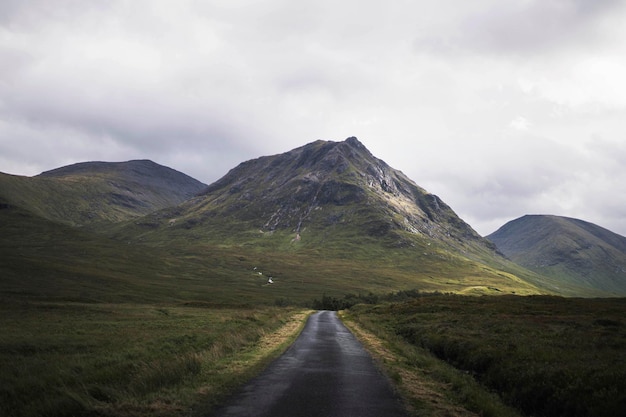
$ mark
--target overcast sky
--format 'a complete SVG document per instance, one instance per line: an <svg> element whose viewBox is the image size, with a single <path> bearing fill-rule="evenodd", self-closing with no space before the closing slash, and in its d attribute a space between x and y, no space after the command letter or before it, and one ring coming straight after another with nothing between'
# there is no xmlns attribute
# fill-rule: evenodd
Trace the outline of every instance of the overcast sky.
<svg viewBox="0 0 626 417"><path fill-rule="evenodd" d="M626 2L617 0L383 0L222 0L192 1L0 0L0 172L28 176L76 162L151 159L210 184L244 160L285 152L318 139L340 141L354 135L375 155L445 201L482 235L491 233L506 222L526 214L556 214L584 219L626 236Z"/></svg>

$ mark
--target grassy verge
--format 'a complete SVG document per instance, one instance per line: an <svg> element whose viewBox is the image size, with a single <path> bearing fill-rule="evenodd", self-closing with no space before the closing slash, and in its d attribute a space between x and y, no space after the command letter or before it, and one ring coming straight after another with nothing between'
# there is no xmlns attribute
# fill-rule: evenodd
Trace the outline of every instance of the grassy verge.
<svg viewBox="0 0 626 417"><path fill-rule="evenodd" d="M267 308L223 309L170 305L39 303L5 304L0 308L3 319L0 323L0 415L19 417L88 415L93 416L180 416L207 412L241 383L258 371L294 338L303 324L306 313L291 309Z"/></svg>
<svg viewBox="0 0 626 417"><path fill-rule="evenodd" d="M342 320L365 346L390 378L403 398L410 413L415 416L442 417L471 417L475 416L520 417L520 413L504 404L497 396L489 392L469 375L438 359L425 349L413 345L359 312L358 306L355 310L339 312Z"/></svg>
<svg viewBox="0 0 626 417"><path fill-rule="evenodd" d="M354 306L349 315L362 326L380 333L401 360L405 370L439 377L440 371L432 370L432 361L436 358L441 359L501 398L507 404L527 415L542 416L613 416L626 414L626 312L626 299L568 299L556 297L479 297L442 296L419 298L408 302L373 306ZM487 415L498 416L501 412L484 410L484 401L458 387L458 383L446 378L439 380L452 384L450 389L466 408Z"/></svg>

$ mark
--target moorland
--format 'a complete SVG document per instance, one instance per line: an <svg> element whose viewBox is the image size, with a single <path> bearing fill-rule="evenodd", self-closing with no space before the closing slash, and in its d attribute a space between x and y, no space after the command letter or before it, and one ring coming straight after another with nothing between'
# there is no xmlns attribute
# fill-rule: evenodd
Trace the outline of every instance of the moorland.
<svg viewBox="0 0 626 417"><path fill-rule="evenodd" d="M457 216L449 206L370 154L354 137L340 143L318 141L287 153L245 162L210 187L146 160L117 164L81 164L31 178L0 174L0 414L21 417L50 416L208 416L213 408L290 344L312 309L342 310L342 317L378 359L380 365L401 392L414 415L553 416L621 416L626 409L626 304L614 293L623 287L563 278L563 273L547 276L514 263Z"/></svg>

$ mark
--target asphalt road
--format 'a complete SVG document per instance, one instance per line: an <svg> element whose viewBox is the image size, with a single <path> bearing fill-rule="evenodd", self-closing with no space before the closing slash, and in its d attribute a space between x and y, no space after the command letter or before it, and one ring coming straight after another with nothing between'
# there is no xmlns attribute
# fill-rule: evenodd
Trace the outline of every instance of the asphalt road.
<svg viewBox="0 0 626 417"><path fill-rule="evenodd" d="M275 417L368 417L379 416L390 417L407 415L387 380L376 368L370 356L359 342L340 321L335 312L321 311L311 316L301 334L291 347L259 376L251 381L222 408L217 411L216 417L270 416Z"/></svg>

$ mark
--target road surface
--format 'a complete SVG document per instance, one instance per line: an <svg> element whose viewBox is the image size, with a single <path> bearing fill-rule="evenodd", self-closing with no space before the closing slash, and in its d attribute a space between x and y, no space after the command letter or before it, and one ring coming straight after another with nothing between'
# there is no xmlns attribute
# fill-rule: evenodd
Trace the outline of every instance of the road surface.
<svg viewBox="0 0 626 417"><path fill-rule="evenodd" d="M401 404L387 380L376 368L370 356L359 342L340 321L335 312L321 311L310 316L301 334L291 347L259 376L251 381L222 408L214 416L221 417L267 416L276 417L379 417L407 416Z"/></svg>

